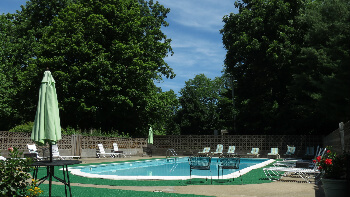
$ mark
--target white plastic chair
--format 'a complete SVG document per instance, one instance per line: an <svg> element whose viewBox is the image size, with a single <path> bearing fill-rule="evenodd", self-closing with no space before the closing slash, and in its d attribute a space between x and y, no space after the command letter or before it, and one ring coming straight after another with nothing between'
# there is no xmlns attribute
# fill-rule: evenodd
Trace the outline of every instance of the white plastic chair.
<svg viewBox="0 0 350 197"><path fill-rule="evenodd" d="M97 153L96 154L98 158L101 158L101 156L104 157L106 157L106 155L110 155L109 156L114 158L116 155L116 153L106 153L102 144L98 144L99 152Z"/></svg>
<svg viewBox="0 0 350 197"><path fill-rule="evenodd" d="M126 157L126 155L122 152L124 151L119 151L118 144L117 143L113 143L113 149L115 150L113 150L116 155L117 156L121 156Z"/></svg>
<svg viewBox="0 0 350 197"><path fill-rule="evenodd" d="M229 155L237 154L235 152L235 146L229 146L227 153Z"/></svg>
<svg viewBox="0 0 350 197"><path fill-rule="evenodd" d="M218 155L221 156L223 153L223 145L222 144L218 144L217 147L216 151L211 153L214 155Z"/></svg>
<svg viewBox="0 0 350 197"><path fill-rule="evenodd" d="M40 157L38 152L37 149L36 145L34 144L27 144L27 147L29 151L29 153L32 153L36 154L36 159L38 160L42 160L43 158L44 157Z"/></svg>
<svg viewBox="0 0 350 197"><path fill-rule="evenodd" d="M259 148L252 148L251 152L246 154L251 155L258 157L259 157L260 153L259 155Z"/></svg>
<svg viewBox="0 0 350 197"><path fill-rule="evenodd" d="M53 144L52 147L52 157L55 158L59 158L60 160L64 160L68 158L68 159L72 159L74 158L78 159L81 157L79 156L61 156L59 153L58 147L57 144Z"/></svg>
<svg viewBox="0 0 350 197"><path fill-rule="evenodd" d="M278 152L278 148L271 148L271 152L267 154L269 155L267 156L276 156L277 159L281 158L280 157L279 153Z"/></svg>

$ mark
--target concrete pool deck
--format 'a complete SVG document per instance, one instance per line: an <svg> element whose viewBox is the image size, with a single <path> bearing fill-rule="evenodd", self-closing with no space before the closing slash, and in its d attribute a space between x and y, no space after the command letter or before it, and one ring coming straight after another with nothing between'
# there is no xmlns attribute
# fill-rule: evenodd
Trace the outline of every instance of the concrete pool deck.
<svg viewBox="0 0 350 197"><path fill-rule="evenodd" d="M120 186L98 185L91 184L71 183L72 186L103 188L113 189L130 190L139 191L162 192L170 193L189 194L213 196L224 197L258 197L256 196L288 197L294 196L295 197L325 197L322 186L314 184L316 182L308 183L300 183L294 181L300 181L300 178L291 178L290 180L284 179L287 181L278 181L270 183L239 185L200 185L178 186ZM133 157L119 158L81 158L82 164L122 161L157 158L166 158L161 156L147 157L141 157L131 156ZM61 184L57 182L53 184Z"/></svg>

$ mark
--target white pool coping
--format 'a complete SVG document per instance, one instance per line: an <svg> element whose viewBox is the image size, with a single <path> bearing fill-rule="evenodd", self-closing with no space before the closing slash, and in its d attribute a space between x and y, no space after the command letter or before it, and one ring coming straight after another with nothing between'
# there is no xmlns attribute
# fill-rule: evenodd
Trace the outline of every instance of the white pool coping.
<svg viewBox="0 0 350 197"><path fill-rule="evenodd" d="M216 172L215 174L211 173L211 175L205 176L192 175L191 177L189 176L129 176L107 175L103 175L93 174L82 172L81 173L81 169L76 169L73 167L69 167L68 169L71 173L71 174L88 178L98 178L102 179L119 180L186 180L192 178L213 178L217 177L217 176ZM266 161L249 167L248 167L227 175L220 175L221 180L222 179L230 179L240 177L240 176L245 174L254 169L260 168L265 166L275 161L274 159L270 159ZM98 164L101 165L108 165L106 164ZM96 165L90 165L93 166L98 166Z"/></svg>

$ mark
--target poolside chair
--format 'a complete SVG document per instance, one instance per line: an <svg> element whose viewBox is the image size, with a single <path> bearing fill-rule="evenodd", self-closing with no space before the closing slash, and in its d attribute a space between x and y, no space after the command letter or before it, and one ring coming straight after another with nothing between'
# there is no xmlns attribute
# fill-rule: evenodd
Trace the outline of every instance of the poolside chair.
<svg viewBox="0 0 350 197"><path fill-rule="evenodd" d="M293 146L291 146L287 145L287 153L286 151L285 155L292 156L296 153L295 152L296 148Z"/></svg>
<svg viewBox="0 0 350 197"><path fill-rule="evenodd" d="M296 165L292 167L275 167L263 168L263 170L265 174L269 180L281 180L283 176L286 176L292 174L296 174L307 182L310 183L309 177L310 173L315 175L315 179L319 178L321 175L321 173L318 168L316 163L311 162L310 161L308 166L303 168L298 168L297 165ZM319 151L320 156L324 156L323 155L326 151L326 149ZM278 176L281 178L276 178L273 176ZM296 161L295 163L299 162L301 161ZM306 162L301 162L304 163ZM316 183L318 182L317 180Z"/></svg>
<svg viewBox="0 0 350 197"><path fill-rule="evenodd" d="M219 175L220 169L221 167L222 175L223 177L223 170L226 169L239 169L240 159L240 157L223 157L225 158L220 158L220 162L221 162L218 166L218 178L219 180Z"/></svg>
<svg viewBox="0 0 350 197"><path fill-rule="evenodd" d="M229 156L236 155L235 150L235 146L229 146L227 153L226 152L227 156Z"/></svg>
<svg viewBox="0 0 350 197"><path fill-rule="evenodd" d="M37 160L41 160L44 158L39 156L39 151L38 153L37 148L35 144L27 144L27 148L28 148L30 154L35 156L33 158Z"/></svg>
<svg viewBox="0 0 350 197"><path fill-rule="evenodd" d="M189 157L190 173L190 181L191 183L192 170L209 170L211 175L210 164L211 166L211 157Z"/></svg>
<svg viewBox="0 0 350 197"><path fill-rule="evenodd" d="M74 158L78 159L81 157L79 156L61 156L59 153L58 147L57 144L53 144L52 147L52 156L53 158L57 158L61 160L69 159L73 159Z"/></svg>
<svg viewBox="0 0 350 197"><path fill-rule="evenodd" d="M212 156L217 155L220 157L221 155L222 157L223 151L223 145L222 144L218 144L217 147L217 148L215 152L212 152Z"/></svg>
<svg viewBox="0 0 350 197"><path fill-rule="evenodd" d="M208 156L209 155L210 147L206 147L202 150L204 151L198 152L199 157L200 156Z"/></svg>
<svg viewBox="0 0 350 197"><path fill-rule="evenodd" d="M280 157L279 153L278 152L278 148L271 148L271 152L266 155L271 156L276 156L276 159L279 159Z"/></svg>
<svg viewBox="0 0 350 197"><path fill-rule="evenodd" d="M260 153L259 155L259 148L252 148L251 152L246 154L249 155L259 157Z"/></svg>
<svg viewBox="0 0 350 197"><path fill-rule="evenodd" d="M113 143L113 153L116 153L116 156L122 157L120 156L126 157L126 155L122 152L124 151L120 151L118 147L118 144L117 143Z"/></svg>
<svg viewBox="0 0 350 197"><path fill-rule="evenodd" d="M98 154L97 152L96 154L98 158L101 158L101 156L104 157L106 157L106 155L110 155L109 156L114 158L116 155L116 153L106 153L102 144L98 144L99 150Z"/></svg>

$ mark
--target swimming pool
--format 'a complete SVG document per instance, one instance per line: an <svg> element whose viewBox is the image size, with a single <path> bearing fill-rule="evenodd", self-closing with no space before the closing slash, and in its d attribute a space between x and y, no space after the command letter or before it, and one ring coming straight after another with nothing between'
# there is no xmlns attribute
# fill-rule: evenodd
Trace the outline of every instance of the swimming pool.
<svg viewBox="0 0 350 197"><path fill-rule="evenodd" d="M188 157L181 157L174 159L158 159L138 161L92 165L73 167L69 168L69 171L73 174L80 176L91 178L98 178L118 180L181 180L190 179L190 171ZM249 158L241 158L239 169L223 169L223 175L220 174L220 178L228 179L231 178L236 178L250 171L250 170L262 167L274 161L271 159ZM213 158L210 166L210 170L192 170L192 178L208 178L212 176L217 176L218 170L218 158Z"/></svg>

